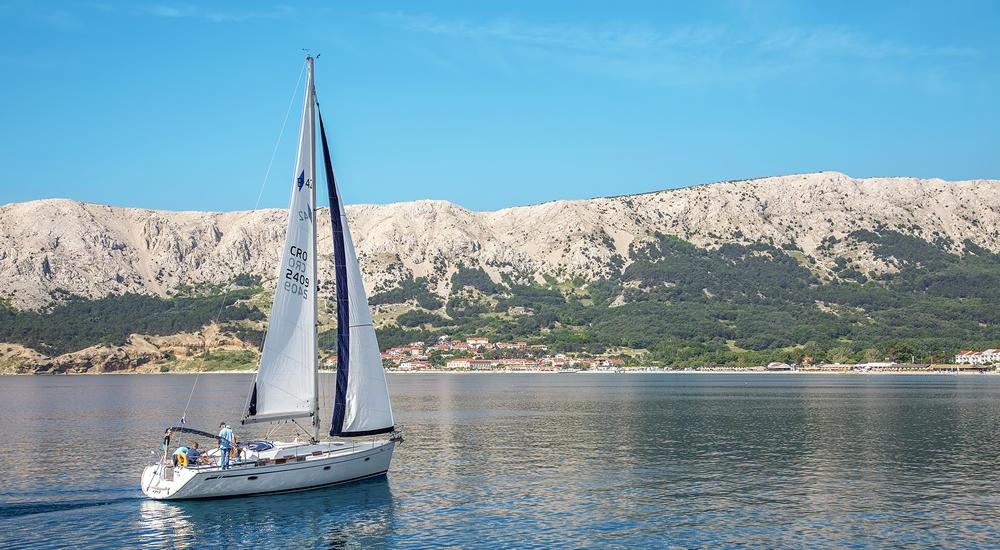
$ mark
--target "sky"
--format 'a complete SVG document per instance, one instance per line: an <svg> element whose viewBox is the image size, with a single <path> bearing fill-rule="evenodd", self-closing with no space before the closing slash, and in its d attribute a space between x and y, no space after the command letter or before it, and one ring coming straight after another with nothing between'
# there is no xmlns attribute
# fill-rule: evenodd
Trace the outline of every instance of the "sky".
<svg viewBox="0 0 1000 550"><path fill-rule="evenodd" d="M534 2L224 2L0 1L0 204L57 197L117 205L176 210L235 210L287 206L302 92L303 47L317 53L316 86L345 203L376 203L442 198L476 211L550 201L645 192L724 180L835 169L855 177L909 176L955 180L1000 177L1000 1L848 1Z"/></svg>

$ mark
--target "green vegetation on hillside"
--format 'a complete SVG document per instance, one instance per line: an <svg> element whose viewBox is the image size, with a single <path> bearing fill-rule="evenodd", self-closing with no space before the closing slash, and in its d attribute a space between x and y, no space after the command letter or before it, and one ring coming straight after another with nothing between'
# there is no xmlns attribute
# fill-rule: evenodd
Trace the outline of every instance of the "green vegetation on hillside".
<svg viewBox="0 0 1000 550"><path fill-rule="evenodd" d="M424 325L443 326L454 324L451 321L438 314L431 312L418 309L413 309L402 314L397 318L397 322L400 326L407 327L419 327Z"/></svg>
<svg viewBox="0 0 1000 550"><path fill-rule="evenodd" d="M453 289L460 290L466 287L470 287L487 294L496 292L500 289L490 278L484 270L480 268L469 268L461 264L453 275L451 279Z"/></svg>
<svg viewBox="0 0 1000 550"><path fill-rule="evenodd" d="M473 298L455 288L445 310L454 326L438 330L407 330L403 327L440 325L422 312L399 318L401 327L388 327L379 332L383 347L447 333L460 337L477 334L500 340L524 339L547 344L555 351L601 352L616 347L647 349L652 360L671 366L754 366L774 360L859 361L889 358L901 361L947 361L959 348L990 348L1000 343L996 302L1000 288L1000 257L967 243L965 256L952 255L936 245L889 230L852 234L847 238L873 244L876 255L898 267L899 273L872 281L845 261L834 283L824 283L793 257L791 247L779 248L764 244L726 245L714 250L701 249L674 237L662 236L631 251L632 262L617 279L586 283L571 292L553 282L545 286L508 285ZM462 274L462 287L487 288L479 274Z"/></svg>
<svg viewBox="0 0 1000 550"><path fill-rule="evenodd" d="M775 360L851 362L889 358L901 361L947 361L958 349L1000 346L1000 257L967 241L959 247L944 239L928 242L887 229L854 232L841 241L829 237L822 246L829 251L838 246L869 245L877 259L891 265L897 272L876 276L844 258L837 261L832 274L819 268L792 245L730 244L708 251L671 236L660 235L630 251L631 263L613 278L591 281L546 279L545 284L525 284L526 278L493 282L482 268L462 266L451 276L451 293L445 301L431 292L427 278L407 279L397 288L373 295L372 305L411 305L377 332L383 349L417 340L431 341L444 334L459 338L478 335L497 340L526 340L547 345L551 351L601 353L611 349L645 350L647 360L670 366L753 366ZM195 330L214 320L221 307L225 331L258 345L263 333L249 321L263 318L262 312L247 300L261 292L259 279L245 278L224 294L220 288L188 288L169 299L135 295L113 296L94 301L63 295L59 304L43 312L27 312L0 305L0 341L20 343L46 353L63 353L99 343L122 344L130 333L165 334ZM336 331L326 330L320 336L320 349L336 350Z"/></svg>
<svg viewBox="0 0 1000 550"><path fill-rule="evenodd" d="M134 294L126 294L91 300L71 295L62 295L58 304L43 312L17 310L0 304L0 341L19 343L50 355L65 353L98 344L123 345L130 334L165 335L197 330L217 319L221 322L264 319L263 313L255 306L239 303L260 291L259 287L242 287L223 292L217 287L211 294L165 298Z"/></svg>
<svg viewBox="0 0 1000 550"><path fill-rule="evenodd" d="M380 293L375 294L369 298L370 305L395 304L402 304L413 299L420 307L427 309L438 309L444 304L439 297L428 290L428 280L424 277L404 280L399 287Z"/></svg>

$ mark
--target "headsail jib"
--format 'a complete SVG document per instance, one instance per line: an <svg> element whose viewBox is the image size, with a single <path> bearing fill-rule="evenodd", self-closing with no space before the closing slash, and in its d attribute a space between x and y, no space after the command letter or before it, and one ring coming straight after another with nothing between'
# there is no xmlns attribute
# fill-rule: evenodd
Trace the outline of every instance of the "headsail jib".
<svg viewBox="0 0 1000 550"><path fill-rule="evenodd" d="M383 365L360 269L343 205L337 188L321 112L319 116L320 133L330 206L333 236L338 322L338 360L335 398L330 436L358 436L392 432L394 424Z"/></svg>

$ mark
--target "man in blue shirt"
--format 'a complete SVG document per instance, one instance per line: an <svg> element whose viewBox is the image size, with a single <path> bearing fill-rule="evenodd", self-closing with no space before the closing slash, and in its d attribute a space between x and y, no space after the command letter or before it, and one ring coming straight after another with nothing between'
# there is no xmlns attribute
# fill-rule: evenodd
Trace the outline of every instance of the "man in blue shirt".
<svg viewBox="0 0 1000 550"><path fill-rule="evenodd" d="M221 422L220 425L219 439L220 453L220 461L221 469L228 469L230 460L230 450L232 449L234 438L234 432L227 426L225 422Z"/></svg>
<svg viewBox="0 0 1000 550"><path fill-rule="evenodd" d="M200 455L199 445L196 441L192 443L192 447L188 448L187 455L188 467L194 467L199 465Z"/></svg>

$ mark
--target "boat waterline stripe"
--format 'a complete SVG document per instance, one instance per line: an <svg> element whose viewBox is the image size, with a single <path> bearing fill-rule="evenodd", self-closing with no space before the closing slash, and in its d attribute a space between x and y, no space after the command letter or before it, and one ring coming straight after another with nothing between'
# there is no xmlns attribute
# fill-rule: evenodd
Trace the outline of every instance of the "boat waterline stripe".
<svg viewBox="0 0 1000 550"><path fill-rule="evenodd" d="M342 431L346 407L346 396L348 381L349 359L350 317L343 220L339 195L337 191L330 153L321 112L317 103L317 113L319 121L325 173L332 225L338 322L337 327L338 344L337 375L334 405L330 434L337 435Z"/></svg>

